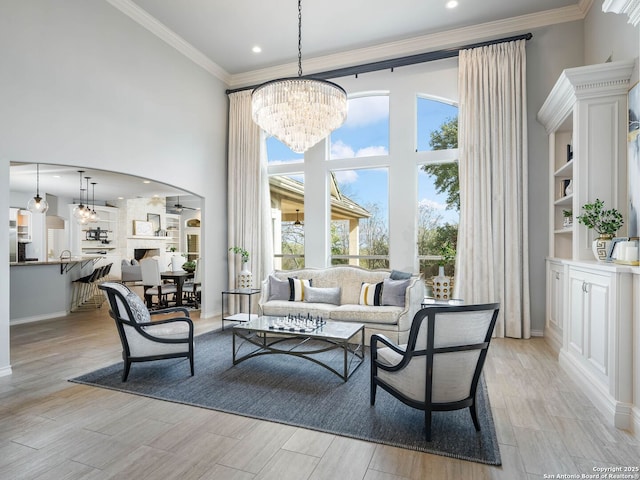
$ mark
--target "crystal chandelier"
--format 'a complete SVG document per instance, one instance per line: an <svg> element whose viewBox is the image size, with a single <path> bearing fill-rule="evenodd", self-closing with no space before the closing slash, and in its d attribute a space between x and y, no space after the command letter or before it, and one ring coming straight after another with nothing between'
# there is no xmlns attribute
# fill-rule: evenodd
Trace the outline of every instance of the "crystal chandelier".
<svg viewBox="0 0 640 480"><path fill-rule="evenodd" d="M301 30L301 0L298 0L298 77L290 77L269 81L257 87L252 94L252 119L266 132L280 140L296 153L302 153L317 143L343 124L347 114L347 99L345 90L337 84L325 80L302 77Z"/></svg>

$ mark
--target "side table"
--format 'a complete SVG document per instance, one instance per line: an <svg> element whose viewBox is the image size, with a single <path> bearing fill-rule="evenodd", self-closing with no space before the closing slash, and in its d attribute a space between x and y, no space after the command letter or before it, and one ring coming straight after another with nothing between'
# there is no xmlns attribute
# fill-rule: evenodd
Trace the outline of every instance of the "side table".
<svg viewBox="0 0 640 480"><path fill-rule="evenodd" d="M258 314L251 314L251 305L253 296L260 293L261 289L249 288L243 288L239 289L233 289L222 291L222 330L224 330L224 321L247 322L252 320L258 318ZM227 307L230 296L240 296L240 310L242 310L242 298L247 297L248 299L248 308L247 312L241 312L233 314L225 313L225 295L227 298Z"/></svg>

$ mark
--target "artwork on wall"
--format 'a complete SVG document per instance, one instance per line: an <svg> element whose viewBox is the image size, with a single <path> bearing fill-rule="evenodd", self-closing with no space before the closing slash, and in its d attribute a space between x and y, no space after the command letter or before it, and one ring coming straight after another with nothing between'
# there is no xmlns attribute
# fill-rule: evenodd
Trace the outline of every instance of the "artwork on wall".
<svg viewBox="0 0 640 480"><path fill-rule="evenodd" d="M628 234L631 238L639 236L640 230L640 130L640 83L638 83L629 91L628 100L628 131L627 135L628 147L628 198L629 212L628 221Z"/></svg>
<svg viewBox="0 0 640 480"><path fill-rule="evenodd" d="M153 224L151 222L147 221L134 220L134 230L133 234L137 236L154 236Z"/></svg>
<svg viewBox="0 0 640 480"><path fill-rule="evenodd" d="M147 213L147 221L152 223L154 235L158 235L158 233L161 229L161 218L160 214L157 214Z"/></svg>

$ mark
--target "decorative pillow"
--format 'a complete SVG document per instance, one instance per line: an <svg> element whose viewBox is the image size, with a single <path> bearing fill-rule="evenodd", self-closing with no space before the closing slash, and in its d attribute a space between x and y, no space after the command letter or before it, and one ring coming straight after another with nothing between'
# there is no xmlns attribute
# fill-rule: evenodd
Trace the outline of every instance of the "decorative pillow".
<svg viewBox="0 0 640 480"><path fill-rule="evenodd" d="M404 280L393 280L389 278L383 280L382 299L382 305L405 307L405 296L406 290L410 283L410 279Z"/></svg>
<svg viewBox="0 0 640 480"><path fill-rule="evenodd" d="M305 296L304 301L311 303L325 303L329 304L340 305L341 293L341 287L330 287L324 288L307 286L305 289Z"/></svg>
<svg viewBox="0 0 640 480"><path fill-rule="evenodd" d="M127 295L126 298L132 313L133 317L131 320L137 323L143 323L150 322L151 318L149 312L147 308L139 296L132 292Z"/></svg>
<svg viewBox="0 0 640 480"><path fill-rule="evenodd" d="M401 280L410 279L412 274L409 272L404 272L396 270L392 270L389 278L393 280Z"/></svg>
<svg viewBox="0 0 640 480"><path fill-rule="evenodd" d="M311 284L311 280L293 278L289 277L288 280L290 288L290 292L289 301L304 301L305 295L305 291Z"/></svg>
<svg viewBox="0 0 640 480"><path fill-rule="evenodd" d="M377 306L381 305L381 295L383 288L383 282L377 283L370 283L362 282L361 289L359 299L359 305L368 305Z"/></svg>
<svg viewBox="0 0 640 480"><path fill-rule="evenodd" d="M289 300L290 296L290 285L288 280L280 280L273 275L269 275L268 280L268 287L269 295L267 300Z"/></svg>

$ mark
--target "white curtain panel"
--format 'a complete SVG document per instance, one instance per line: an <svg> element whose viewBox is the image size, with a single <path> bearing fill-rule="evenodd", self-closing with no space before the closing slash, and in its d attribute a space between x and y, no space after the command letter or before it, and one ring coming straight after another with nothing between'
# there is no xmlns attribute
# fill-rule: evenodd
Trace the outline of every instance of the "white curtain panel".
<svg viewBox="0 0 640 480"><path fill-rule="evenodd" d="M269 184L267 172L266 155L262 154L262 141L260 128L253 122L251 112L251 91L247 90L229 94L229 137L228 178L228 247L238 246L250 252L248 267L253 276L253 288L259 288L260 283L273 268L273 251ZM228 252L229 272L229 288L236 288L237 275L242 267L240 255Z"/></svg>
<svg viewBox="0 0 640 480"><path fill-rule="evenodd" d="M500 302L500 314L494 335L501 337L530 338L530 322L528 250L527 154L526 65L525 39L461 51L459 58L459 167L461 207L456 268L456 296L470 303Z"/></svg>

